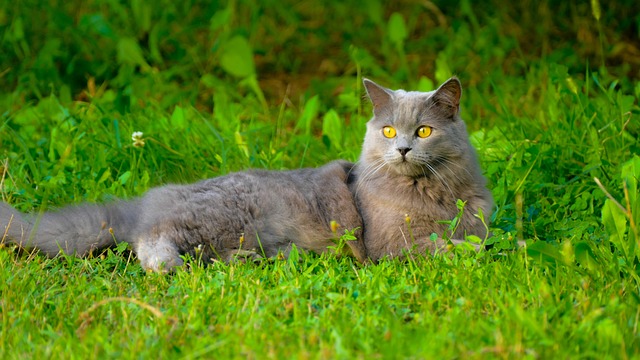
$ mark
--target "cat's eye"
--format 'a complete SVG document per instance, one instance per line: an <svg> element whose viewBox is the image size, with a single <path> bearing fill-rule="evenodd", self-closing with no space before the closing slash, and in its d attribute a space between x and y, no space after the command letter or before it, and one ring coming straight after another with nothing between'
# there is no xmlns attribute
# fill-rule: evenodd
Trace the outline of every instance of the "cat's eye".
<svg viewBox="0 0 640 360"><path fill-rule="evenodd" d="M426 138L431 135L432 131L432 128L428 126L421 126L417 131L416 133L418 137L422 138Z"/></svg>
<svg viewBox="0 0 640 360"><path fill-rule="evenodd" d="M387 138L394 138L396 135L396 129L391 126L386 126L382 128L383 135Z"/></svg>

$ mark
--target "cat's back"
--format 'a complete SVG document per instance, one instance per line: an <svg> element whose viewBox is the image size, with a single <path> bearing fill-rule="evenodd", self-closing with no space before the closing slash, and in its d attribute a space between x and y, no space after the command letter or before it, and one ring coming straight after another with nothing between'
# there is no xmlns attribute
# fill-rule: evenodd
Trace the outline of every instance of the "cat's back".
<svg viewBox="0 0 640 360"><path fill-rule="evenodd" d="M208 179L189 185L170 185L150 190L144 198L145 208L153 210L155 217L182 213L189 214L201 214L219 219L227 217L240 220L244 223L258 220L271 221L288 218L293 222L315 221L336 218L340 214L349 214L348 218L354 218L357 213L352 195L347 186L347 181L353 164L345 161L334 161L321 167L281 171L259 170L248 170Z"/></svg>
<svg viewBox="0 0 640 360"><path fill-rule="evenodd" d="M271 194L278 197L301 196L310 200L326 195L323 190L333 190L341 193L347 189L347 183L351 170L354 164L343 160L337 160L317 168L307 168L277 171L271 170L253 169L229 174L204 180L184 188L185 195L190 192L193 197L221 197L246 196L267 195Z"/></svg>

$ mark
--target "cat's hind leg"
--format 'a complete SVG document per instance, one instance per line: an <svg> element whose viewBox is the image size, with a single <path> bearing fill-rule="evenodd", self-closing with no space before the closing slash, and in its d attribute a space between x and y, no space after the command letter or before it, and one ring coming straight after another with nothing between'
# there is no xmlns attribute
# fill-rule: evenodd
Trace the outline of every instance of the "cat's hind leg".
<svg viewBox="0 0 640 360"><path fill-rule="evenodd" d="M144 235L139 238L134 246L134 250L142 266L145 270L164 273L173 272L175 268L183 265L183 261L176 245L172 240L164 235L153 237L148 235Z"/></svg>

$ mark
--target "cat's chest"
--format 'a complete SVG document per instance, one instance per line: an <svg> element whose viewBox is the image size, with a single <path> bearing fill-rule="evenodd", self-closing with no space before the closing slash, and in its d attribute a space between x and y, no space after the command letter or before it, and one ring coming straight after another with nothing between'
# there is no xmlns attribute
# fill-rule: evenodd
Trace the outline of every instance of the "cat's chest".
<svg viewBox="0 0 640 360"><path fill-rule="evenodd" d="M416 184L411 183L393 188L386 186L380 191L367 191L360 202L365 222L373 225L380 230L395 232L399 229L405 229L409 223L416 230L434 231L441 227L436 223L440 220L450 220L456 215L457 209L453 197L442 196L439 192L432 191L427 184Z"/></svg>

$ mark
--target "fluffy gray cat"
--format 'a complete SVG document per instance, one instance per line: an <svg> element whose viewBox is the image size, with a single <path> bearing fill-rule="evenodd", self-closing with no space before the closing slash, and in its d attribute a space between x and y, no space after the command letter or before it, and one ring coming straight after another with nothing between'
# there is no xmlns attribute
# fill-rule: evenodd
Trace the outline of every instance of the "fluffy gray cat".
<svg viewBox="0 0 640 360"><path fill-rule="evenodd" d="M353 164L343 161L335 161L319 168L288 171L250 171L234 173L188 185L170 185L152 189L141 198L102 205L87 204L66 207L58 211L46 212L40 216L22 214L7 204L0 202L0 231L0 241L17 244L26 249L36 249L52 257L61 252L81 256L116 245L116 241L129 243L145 269L155 271L169 271L184 263L180 255L189 254L202 257L205 261L215 259L229 261L238 256L251 258L270 257L283 253L286 257L293 244L302 249L318 252L326 251L345 229L356 230L356 236L360 239L361 220L347 185L348 175ZM360 261L366 260L362 240L347 241L348 250Z"/></svg>
<svg viewBox="0 0 640 360"><path fill-rule="evenodd" d="M453 242L459 243L464 235L486 236L486 227L475 215L480 208L488 215L492 207L492 199L481 174L475 152L470 144L464 123L459 117L460 83L453 77L434 92L391 91L368 80L363 81L374 107L374 116L368 123L361 158L356 165L338 160L319 168L288 171L251 171L235 173L189 185L171 185L152 189L141 198L102 205L79 205L37 215L22 214L4 202L0 204L0 242L15 243L26 249L37 249L51 257L63 252L82 256L124 242L130 243L144 268L156 271L169 271L183 263L180 255L187 254L228 261L238 256L254 258L288 253L292 243L304 250L323 252L333 245L336 237L346 229L354 230L358 240L347 242L347 248L359 261L378 260L385 256L403 256L407 250L434 251L447 245L440 237L434 242L429 239L432 233L443 234L448 226L438 221L453 219L458 213L457 198L467 202Z"/></svg>
<svg viewBox="0 0 640 360"><path fill-rule="evenodd" d="M493 204L492 196L481 173L476 154L468 139L466 127L459 114L459 104L462 91L458 78L451 78L433 92L407 92L403 90L392 91L365 79L364 84L374 109L374 116L367 124L367 130L360 159L354 168L355 180L350 186L362 218L366 253L369 259L375 261L385 256L403 256L407 251L434 252L439 249L445 249L446 242L440 237L449 228L441 220L451 220L458 214L457 199L464 200L466 204L455 234L448 234L455 245L461 242L465 235L475 235L483 239L487 234L487 228L476 215L482 208L487 227ZM432 233L439 235L435 242L430 239Z"/></svg>

